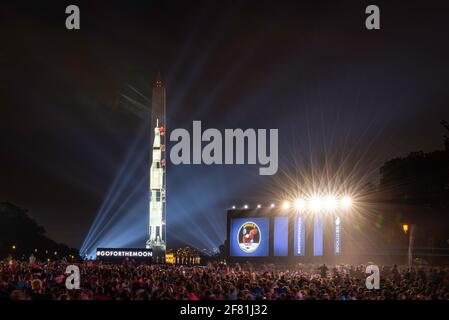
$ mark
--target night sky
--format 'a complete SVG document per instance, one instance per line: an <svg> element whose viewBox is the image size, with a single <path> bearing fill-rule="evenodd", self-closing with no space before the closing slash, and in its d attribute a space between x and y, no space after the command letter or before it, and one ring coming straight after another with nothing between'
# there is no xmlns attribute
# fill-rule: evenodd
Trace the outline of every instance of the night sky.
<svg viewBox="0 0 449 320"><path fill-rule="evenodd" d="M449 28L447 7L436 1L307 1L198 1L3 1L0 5L0 132L1 138L0 201L8 201L29 210L29 214L45 227L50 238L79 248L98 212L112 201L111 210L103 210L113 218L103 237L118 240L114 245L143 246L146 239L149 129L146 121L126 111L122 97L135 89L149 99L156 75L160 70L167 92L167 130L181 127L191 130L192 120L202 120L204 128L279 128L279 173L272 177L258 176L258 166L175 166L168 163L167 228L169 247L185 243L201 248L217 247L225 240L226 209L233 205L267 203L281 199L294 177L338 173L353 183L377 182L379 168L386 160L420 150L429 151L443 148L443 129L438 123L443 119L449 120ZM369 31L365 28L365 6L375 3L381 7L381 30ZM81 11L81 31L65 30L65 6L78 4Z"/></svg>

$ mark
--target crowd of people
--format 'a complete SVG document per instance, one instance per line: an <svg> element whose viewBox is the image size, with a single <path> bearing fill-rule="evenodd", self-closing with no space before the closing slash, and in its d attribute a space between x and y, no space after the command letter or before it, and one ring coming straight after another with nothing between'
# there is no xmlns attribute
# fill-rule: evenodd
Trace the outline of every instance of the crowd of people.
<svg viewBox="0 0 449 320"><path fill-rule="evenodd" d="M338 265L334 266L303 264L287 267L268 265L255 266L247 264L236 265L211 264L204 266L178 266L138 264L132 261L120 264L110 264L94 261L86 261L78 263L80 274L80 289L69 290L66 286L66 268L69 263L65 261L42 262L31 260L26 262L10 260L0 261L0 300L155 300L324 300L418 300L449 299L449 267L412 267L384 266L380 268L380 289L366 289L365 265Z"/></svg>

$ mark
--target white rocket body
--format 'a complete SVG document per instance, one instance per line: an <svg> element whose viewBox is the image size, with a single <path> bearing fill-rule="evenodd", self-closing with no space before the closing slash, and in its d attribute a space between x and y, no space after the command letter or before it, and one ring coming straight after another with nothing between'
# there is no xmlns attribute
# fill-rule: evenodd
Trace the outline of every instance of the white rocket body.
<svg viewBox="0 0 449 320"><path fill-rule="evenodd" d="M161 131L159 127L155 127L154 130L154 140L152 150L152 162L150 170L150 193L151 195L150 200L149 221L150 219L149 228L149 242L151 242L155 245L162 245L162 238L163 212L165 203L164 176L164 170L163 165L161 162L162 158Z"/></svg>
<svg viewBox="0 0 449 320"><path fill-rule="evenodd" d="M153 259L156 263L165 261L166 241L166 225L165 221L166 217L166 174L165 151L165 125L166 116L165 107L166 103L165 98L165 90L159 75L153 88L152 96L151 117L151 128L154 132L153 142L151 152L151 160L149 186L149 220L148 239L146 243L146 248L153 250Z"/></svg>

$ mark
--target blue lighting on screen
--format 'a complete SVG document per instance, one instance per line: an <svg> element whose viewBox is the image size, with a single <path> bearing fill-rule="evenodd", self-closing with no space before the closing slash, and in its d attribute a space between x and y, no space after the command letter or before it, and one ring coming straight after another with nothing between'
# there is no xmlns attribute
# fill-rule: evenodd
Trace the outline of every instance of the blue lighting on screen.
<svg viewBox="0 0 449 320"><path fill-rule="evenodd" d="M314 256L323 256L323 222L321 218L317 217L316 217L314 221L313 243L314 247L313 248Z"/></svg>
<svg viewBox="0 0 449 320"><path fill-rule="evenodd" d="M288 256L288 217L275 217L274 222L274 244L273 248L274 252L274 256Z"/></svg>

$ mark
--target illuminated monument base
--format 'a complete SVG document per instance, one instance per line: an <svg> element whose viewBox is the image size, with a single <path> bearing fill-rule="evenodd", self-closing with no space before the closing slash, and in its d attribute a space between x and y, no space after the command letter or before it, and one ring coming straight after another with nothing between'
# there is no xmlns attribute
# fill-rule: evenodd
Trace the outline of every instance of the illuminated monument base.
<svg viewBox="0 0 449 320"><path fill-rule="evenodd" d="M147 249L151 249L152 253L152 262L155 263L165 263L166 247L166 245L164 244L153 244L149 242L147 242L146 247Z"/></svg>

